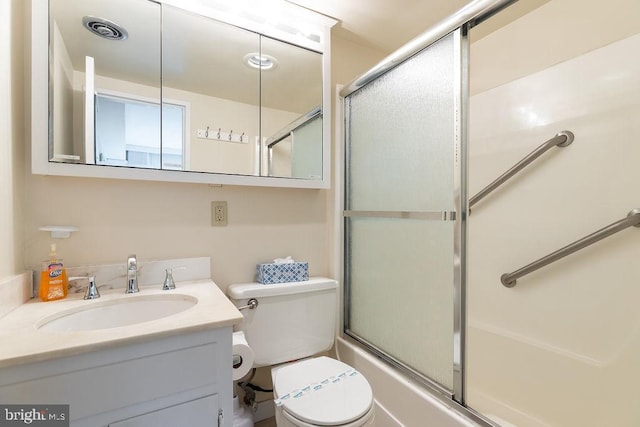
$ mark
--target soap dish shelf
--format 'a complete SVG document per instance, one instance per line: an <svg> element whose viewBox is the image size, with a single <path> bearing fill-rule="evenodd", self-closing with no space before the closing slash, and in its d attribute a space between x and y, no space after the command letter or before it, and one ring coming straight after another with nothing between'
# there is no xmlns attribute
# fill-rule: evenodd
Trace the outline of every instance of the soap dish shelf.
<svg viewBox="0 0 640 427"><path fill-rule="evenodd" d="M51 232L51 238L69 238L72 232L79 231L79 228L74 226L53 226L49 225L45 226L39 228L40 231L46 231Z"/></svg>

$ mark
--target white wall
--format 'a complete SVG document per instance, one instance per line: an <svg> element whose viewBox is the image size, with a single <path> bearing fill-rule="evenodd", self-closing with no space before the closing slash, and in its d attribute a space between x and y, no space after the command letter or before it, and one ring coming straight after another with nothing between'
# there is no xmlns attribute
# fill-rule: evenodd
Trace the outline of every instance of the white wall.
<svg viewBox="0 0 640 427"><path fill-rule="evenodd" d="M501 29L490 34L474 43L471 49L471 93L475 94L527 75L637 33L638 29L637 12L640 5L637 0L612 0L605 3L580 0L551 0L551 1ZM483 24L476 28L482 33ZM471 29L471 36L473 40L475 30ZM529 0L519 0L518 3L524 3ZM501 19L498 15L493 19Z"/></svg>
<svg viewBox="0 0 640 427"><path fill-rule="evenodd" d="M97 263L125 262L128 254L135 253L140 260L198 256L212 256L212 277L224 290L229 283L253 281L255 265L283 255L291 255L297 259L308 261L311 275L328 275L326 216L326 191L228 187L211 187L203 185L30 176L28 180L26 241L27 265L34 267L46 254L50 238L46 233L36 230L38 226L49 224L65 224L78 226L80 230L69 239L58 241L58 251L68 265L83 265ZM228 204L228 227L211 227L211 202L215 200L226 200ZM42 200L49 200L47 209L38 209Z"/></svg>
<svg viewBox="0 0 640 427"><path fill-rule="evenodd" d="M0 273L0 281L4 278L22 272L23 262L23 247L22 232L23 228L22 199L24 192L24 146L25 142L24 125L24 78L22 21L24 12L22 0L8 0L0 2L0 201Z"/></svg>
<svg viewBox="0 0 640 427"><path fill-rule="evenodd" d="M519 426L637 426L640 420L635 379L640 378L640 315L635 305L640 300L637 228L628 229L518 280L515 288L502 287L500 277L626 216L631 209L640 207L640 199L634 184L640 180L639 114L640 74L640 26L634 18L640 11L640 3L621 0L607 3L606 7L574 0L555 0L472 45L472 78L476 84L476 94L471 98L470 187L471 196L555 133L566 129L575 132L575 142L566 148L553 148L533 165L475 206L469 221L468 404L486 414L492 414Z"/></svg>

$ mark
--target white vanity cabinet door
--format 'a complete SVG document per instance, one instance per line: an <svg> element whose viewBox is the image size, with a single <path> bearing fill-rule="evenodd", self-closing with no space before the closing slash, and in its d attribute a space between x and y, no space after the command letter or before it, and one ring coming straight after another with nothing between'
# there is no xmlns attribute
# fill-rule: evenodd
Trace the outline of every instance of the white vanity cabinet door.
<svg viewBox="0 0 640 427"><path fill-rule="evenodd" d="M209 427L218 425L218 395L212 395L180 404L167 408L113 423L110 423L108 427L173 427L178 426L201 427Z"/></svg>
<svg viewBox="0 0 640 427"><path fill-rule="evenodd" d="M232 337L232 326L226 326L108 348L92 352L0 369L0 402L7 404L70 404L70 427L147 426L151 427L164 426L179 427L218 426L218 412L223 411L221 427L231 427L233 422ZM182 420L177 423L165 420Z"/></svg>

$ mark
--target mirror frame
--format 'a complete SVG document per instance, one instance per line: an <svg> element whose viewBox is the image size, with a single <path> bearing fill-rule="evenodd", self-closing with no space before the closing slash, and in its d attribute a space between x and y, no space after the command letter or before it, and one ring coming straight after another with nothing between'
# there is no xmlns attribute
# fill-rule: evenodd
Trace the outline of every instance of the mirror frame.
<svg viewBox="0 0 640 427"><path fill-rule="evenodd" d="M42 175L119 179L230 185L296 188L326 189L331 187L331 119L332 115L331 102L331 27L338 22L334 19L312 12L289 3L284 4L288 12L297 16L321 34L321 40L317 42L304 39L233 16L226 15L196 4L186 5L179 0L160 0L160 2L250 30L277 39L322 53L323 96L323 132L322 179L310 179L226 174L203 172L127 168L110 166L49 162L49 9L48 0L31 0L31 168L33 174Z"/></svg>

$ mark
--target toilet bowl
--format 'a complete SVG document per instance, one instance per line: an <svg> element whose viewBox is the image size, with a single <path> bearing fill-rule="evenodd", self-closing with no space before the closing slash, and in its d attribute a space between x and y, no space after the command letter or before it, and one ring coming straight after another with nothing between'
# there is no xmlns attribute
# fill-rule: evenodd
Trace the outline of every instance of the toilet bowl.
<svg viewBox="0 0 640 427"><path fill-rule="evenodd" d="M307 281L264 285L259 283L233 284L228 287L227 294L232 302L241 309L243 320L238 330L243 332L247 342L254 355L253 367L271 366L276 412L276 422L279 427L301 427L324 426L359 427L373 424L374 411L372 390L365 377L347 364L325 356L310 357L328 351L333 347L336 329L338 284L335 280L323 278L311 278Z"/></svg>
<svg viewBox="0 0 640 427"><path fill-rule="evenodd" d="M274 388L274 400L276 404L276 422L279 427L300 427L323 426L358 427L373 425L374 414L372 389L363 375L345 363L323 356L274 367L271 372Z"/></svg>

